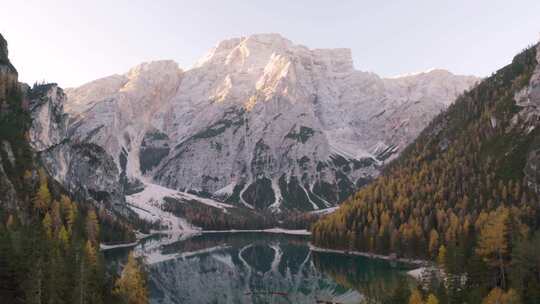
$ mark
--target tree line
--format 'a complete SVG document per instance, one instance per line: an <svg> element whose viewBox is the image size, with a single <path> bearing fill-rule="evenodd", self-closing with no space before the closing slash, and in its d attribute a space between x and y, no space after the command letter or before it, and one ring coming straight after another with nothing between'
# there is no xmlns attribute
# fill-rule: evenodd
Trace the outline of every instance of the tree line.
<svg viewBox="0 0 540 304"><path fill-rule="evenodd" d="M397 160L387 166L381 177L348 199L337 212L317 222L312 229L313 242L318 246L387 254L395 253L400 256L427 259L436 262L444 274L444 280L432 280L429 291L442 303L540 303L540 271L539 248L540 208L538 195L530 185L531 181L524 173L529 152L539 148L540 137L536 119L532 121L520 114L521 108L515 104L514 95L528 84L536 64L536 47L530 47L514 58L513 62L458 98L448 110L438 116L402 154ZM426 288L419 288L412 303L423 303L430 300L429 294L420 294Z"/></svg>
<svg viewBox="0 0 540 304"><path fill-rule="evenodd" d="M0 297L10 303L147 303L147 297L137 296L137 301L129 300L133 294L147 294L144 274L138 261L131 256L120 278L115 274L106 274L104 256L99 252L100 236L100 226L96 209L74 202L66 195L55 196L49 189L47 176L43 170L38 170L35 177L29 170L25 174L25 178L30 186L35 178L37 191L31 195L27 205L19 201L19 208L25 210L27 218L22 222L16 214L0 208Z"/></svg>
<svg viewBox="0 0 540 304"><path fill-rule="evenodd" d="M148 302L145 278L141 263L131 257L120 275L106 273L103 256L99 250L100 242L105 239L133 238L133 233L129 225L124 222L118 222L112 215L85 202L81 203L73 201L59 185L49 178L48 174L40 167L28 142L28 131L31 121L27 110L23 106L23 93L18 85L9 89L6 99L0 101L0 188L1 194L0 205L0 298L2 303L37 303L125 303L136 304Z"/></svg>

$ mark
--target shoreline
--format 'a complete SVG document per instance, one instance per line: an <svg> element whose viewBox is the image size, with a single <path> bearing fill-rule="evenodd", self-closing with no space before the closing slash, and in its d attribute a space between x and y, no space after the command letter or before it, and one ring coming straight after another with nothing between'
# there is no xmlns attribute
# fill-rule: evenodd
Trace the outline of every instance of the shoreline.
<svg viewBox="0 0 540 304"><path fill-rule="evenodd" d="M136 240L132 242L127 242L110 245L104 243L100 243L99 245L99 249L100 251L104 251L117 248L124 248L136 246L140 241L153 235L154 235L154 233L146 234L143 233L138 231L135 231Z"/></svg>
<svg viewBox="0 0 540 304"><path fill-rule="evenodd" d="M394 258L389 255L376 254L372 253L349 250L345 250L331 249L326 248L318 247L309 242L308 245L310 250L315 252L330 253L336 254L349 255L360 256L374 259L378 259L382 260L400 262L416 266L418 267L407 272L417 271L418 269L425 268L425 266L429 264L429 261L417 259L399 258ZM409 275L414 277L414 275L410 274Z"/></svg>
<svg viewBox="0 0 540 304"><path fill-rule="evenodd" d="M386 255L350 250L344 250L324 248L313 245L310 241L308 245L310 251L316 252L336 254L352 256L359 256L373 259L377 259L392 262L398 262L414 266L414 268L406 271L407 275L417 280L422 280L422 273L431 266L429 261L419 259L399 258L395 258L390 255ZM310 236L311 234L307 229L298 229L294 230L275 227L276 228L262 229L251 229L241 230L237 229L223 230L202 230L186 232L192 237L207 234L232 233L265 233L304 236ZM139 244L141 240L142 240L153 235L175 233L171 231L153 231L149 234L144 234L137 232L137 241L114 245L100 244L100 251L104 251L119 248L133 247Z"/></svg>
<svg viewBox="0 0 540 304"><path fill-rule="evenodd" d="M124 243L113 245L109 245L101 243L100 243L99 247L100 251L104 251L112 249L120 248L124 248L136 246L139 242L139 240L136 240L136 241L128 243Z"/></svg>
<svg viewBox="0 0 540 304"><path fill-rule="evenodd" d="M201 234L224 233L253 233L251 232L262 233L282 234L291 235L297 235L310 236L312 233L305 229L297 229L295 230L276 227L275 228L263 229L250 229L242 230L238 229L222 230L201 230L200 232Z"/></svg>
<svg viewBox="0 0 540 304"><path fill-rule="evenodd" d="M187 231L184 233L192 237L204 234L232 233L260 233L283 234L287 235L310 236L312 233L305 229L297 229L295 230L276 227L275 228L263 229L250 229L242 230L238 229L222 230L199 230ZM121 248L133 247L137 245L142 240L146 238L154 235L165 234L185 234L179 231L155 230L148 234L137 233L137 239L132 242L122 243L111 245L100 243L100 251L104 251L112 249Z"/></svg>

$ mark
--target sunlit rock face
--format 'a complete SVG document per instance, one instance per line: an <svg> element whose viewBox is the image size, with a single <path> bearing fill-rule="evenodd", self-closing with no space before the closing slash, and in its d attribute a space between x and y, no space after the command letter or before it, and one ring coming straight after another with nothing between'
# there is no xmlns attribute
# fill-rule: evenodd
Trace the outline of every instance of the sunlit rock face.
<svg viewBox="0 0 540 304"><path fill-rule="evenodd" d="M159 61L140 64L125 74L106 77L66 91L67 97L64 107L69 116L68 134L72 141L98 145L113 159L119 172L127 181L144 180L175 189L194 192L251 208L279 211L292 209L311 210L334 206L379 173L380 167L399 153L437 113L444 109L461 93L475 83L476 78L455 75L443 70L434 70L424 73L385 80L372 73L354 70L350 49L311 49L294 43L276 34L262 34L222 41L189 70L181 70L174 61Z"/></svg>
<svg viewBox="0 0 540 304"><path fill-rule="evenodd" d="M62 89L55 84L45 84L35 86L28 90L27 96L32 123L28 133L31 146L37 153L42 163L50 175L74 195L79 198L92 201L98 204L104 204L108 207L127 216L124 195L124 189L120 172L113 158L99 145L70 136L68 116L64 111L64 106L66 102L66 97Z"/></svg>

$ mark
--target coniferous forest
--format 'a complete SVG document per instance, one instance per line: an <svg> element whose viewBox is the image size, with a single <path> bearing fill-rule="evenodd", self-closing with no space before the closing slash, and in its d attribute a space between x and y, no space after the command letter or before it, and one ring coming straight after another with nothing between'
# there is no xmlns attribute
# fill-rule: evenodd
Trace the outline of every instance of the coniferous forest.
<svg viewBox="0 0 540 304"><path fill-rule="evenodd" d="M536 66L536 47L530 47L515 57L512 63L481 82L471 90L465 93L445 112L436 117L414 142L406 149L400 157L387 166L383 175L348 199L337 212L312 225L313 241L317 246L384 254L396 254L402 257L432 260L442 271L444 279L430 282L429 287L441 303L540 303L540 206L534 177L526 175L529 153L539 148L538 119L519 115L520 109L513 97L527 85ZM413 294L409 303L424 303L420 294Z"/></svg>
<svg viewBox="0 0 540 304"><path fill-rule="evenodd" d="M0 159L3 169L0 173L1 206L0 211L0 303L147 303L146 288L144 273L137 260L131 256L121 275L106 274L103 256L99 250L100 240L121 239L127 240L134 237L130 225L119 219L113 219L110 214L96 208L91 203L73 201L67 192L54 182L40 165L28 143L28 129L30 125L30 118L24 102L26 92L17 81L17 72L7 58L6 43L0 34L0 141L4 146L9 146L10 153L6 153L6 149L0 149Z"/></svg>
<svg viewBox="0 0 540 304"><path fill-rule="evenodd" d="M18 56L8 58L8 43L0 33L0 304L294 303L453 304L540 304L540 42L517 52L506 47L527 40L534 14L518 15L519 25L507 23L509 33L502 33L485 4L452 4L451 10L425 4L410 7L398 1L385 5L358 3L290 6L269 1L267 8L218 2L211 5L159 4L58 3L39 6L10 2L6 11L24 10L26 20L44 27L27 26L11 15L6 27ZM324 45L331 40L341 48L311 48L272 32L223 39L191 66L183 66L211 37L209 29L226 22L217 33L243 33L238 23L251 32L254 19L275 26L289 18L302 27L284 26L298 37L303 30L308 43ZM434 61L449 69L490 76L482 78L439 69L389 78L369 71L372 63L381 65L381 75L389 75L409 67L423 68ZM360 56L373 55L367 61L355 62L352 49L342 48L359 29L371 31L362 35ZM375 28L382 16L400 25L399 36L386 40L399 61L384 53L388 45L379 45L377 40L395 33L391 22ZM141 62L128 70L132 60L147 60L152 54L174 58ZM492 73L501 55L510 63ZM501 35L492 41L480 41L491 31ZM463 20L456 27L455 20L474 14L478 21ZM65 87L38 79L49 75ZM521 9L508 5L506 15ZM449 55L452 46L464 53ZM449 42L438 41L453 36L460 38ZM150 43L140 43L143 36L152 38ZM12 62L26 71L20 75ZM335 13L338 18L318 18ZM462 29L479 26L467 34ZM341 21L329 26L326 19ZM314 25L323 30L314 35ZM408 39L417 35L426 41Z"/></svg>

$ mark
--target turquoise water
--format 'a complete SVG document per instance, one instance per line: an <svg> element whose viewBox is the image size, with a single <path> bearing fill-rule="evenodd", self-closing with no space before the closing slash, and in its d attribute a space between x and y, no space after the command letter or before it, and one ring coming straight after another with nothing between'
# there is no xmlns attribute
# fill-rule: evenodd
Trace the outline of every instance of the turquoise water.
<svg viewBox="0 0 540 304"><path fill-rule="evenodd" d="M170 239L157 237L149 239L134 249L137 253L145 255L148 263L149 281L151 303L324 303L328 301L345 304L350 303L377 302L387 296L398 283L406 277L405 271L409 269L406 265L361 257L355 257L329 253L319 253L310 251L308 245L308 237L259 233L217 233L200 235L189 239L174 242ZM130 249L117 249L105 252L112 268L122 263Z"/></svg>

